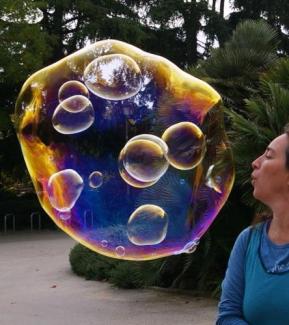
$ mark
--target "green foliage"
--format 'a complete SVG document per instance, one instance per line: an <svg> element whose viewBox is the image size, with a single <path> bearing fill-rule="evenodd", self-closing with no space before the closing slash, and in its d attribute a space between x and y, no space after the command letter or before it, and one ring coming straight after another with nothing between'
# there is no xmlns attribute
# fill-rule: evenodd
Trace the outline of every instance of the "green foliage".
<svg viewBox="0 0 289 325"><path fill-rule="evenodd" d="M202 1L164 0L151 0L146 2L147 7L146 16L153 26L157 26L156 34L163 37L158 37L158 53L168 58L177 64L186 67L195 63L201 56L198 47L202 47L205 51L204 56L206 55L213 42L216 37L221 38L225 38L226 28L222 28L225 24L222 16L214 9L210 8L207 1L201 0ZM198 33L202 31L209 37L203 40L198 40ZM201 18L204 21L201 23Z"/></svg>
<svg viewBox="0 0 289 325"><path fill-rule="evenodd" d="M129 289L134 288L142 288L147 286L156 285L158 278L158 269L163 260L161 260L142 262L128 261L118 260L103 256L92 251L78 243L70 252L70 261L72 269L75 273L88 279L99 280L104 280L108 281L117 287Z"/></svg>
<svg viewBox="0 0 289 325"><path fill-rule="evenodd" d="M283 71L288 71L289 67L289 60L281 59L271 70L260 79L259 94L245 100L245 105L246 109L241 115L231 110L226 111L232 122L232 128L229 134L232 144L236 167L237 175L236 179L237 183L241 185L243 189L243 200L248 204L255 207L257 211L261 211L264 207L253 199L251 192L250 179L251 169L247 167L250 166L252 161L259 155L263 153L269 142L282 133L285 124L289 122L289 89L287 81L288 75Z"/></svg>
<svg viewBox="0 0 289 325"><path fill-rule="evenodd" d="M229 25L234 29L237 24L241 21L245 19L259 19L259 17L263 17L278 33L280 42L278 48L278 52L283 55L289 55L289 42L288 38L289 22L288 14L289 6L289 2L286 0L277 0L273 1L269 0L249 0L251 1L243 0L235 0L231 2L232 8L237 10L231 14L229 20Z"/></svg>
<svg viewBox="0 0 289 325"><path fill-rule="evenodd" d="M214 86L221 94L225 104L235 110L243 110L244 98L248 97L257 92L258 92L259 77L270 67L276 62L277 58L276 52L278 41L276 32L265 22L261 20L259 21L245 21L239 24L233 34L232 38L226 42L223 48L218 48L212 51L211 57L198 63L197 67L190 67L189 72L205 80Z"/></svg>
<svg viewBox="0 0 289 325"><path fill-rule="evenodd" d="M72 269L77 275L84 276L87 280L91 279L100 280L108 279L111 271L115 266L116 264L114 260L107 258L92 251L88 249L80 244L77 244L71 251L69 257Z"/></svg>

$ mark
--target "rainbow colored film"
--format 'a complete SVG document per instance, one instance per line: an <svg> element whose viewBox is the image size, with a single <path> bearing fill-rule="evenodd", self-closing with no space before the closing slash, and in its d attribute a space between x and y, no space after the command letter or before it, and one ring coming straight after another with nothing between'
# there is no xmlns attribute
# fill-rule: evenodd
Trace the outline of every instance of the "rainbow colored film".
<svg viewBox="0 0 289 325"><path fill-rule="evenodd" d="M82 244L101 254L115 258L131 260L146 260L193 251L227 199L232 186L234 175L231 152L227 142L219 94L206 83L186 73L164 58L150 54L123 42L112 40L106 40L91 45L34 74L25 82L16 104L16 129L25 160L41 205L57 226Z"/></svg>

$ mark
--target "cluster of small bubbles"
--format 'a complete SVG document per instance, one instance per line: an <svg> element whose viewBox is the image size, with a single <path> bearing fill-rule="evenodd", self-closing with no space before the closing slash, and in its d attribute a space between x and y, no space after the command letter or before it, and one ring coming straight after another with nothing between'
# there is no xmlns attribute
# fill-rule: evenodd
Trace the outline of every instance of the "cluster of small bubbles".
<svg viewBox="0 0 289 325"><path fill-rule="evenodd" d="M58 98L59 102L61 102L68 98L78 95L88 97L89 95L88 89L86 88L84 84L79 81L75 80L71 80L64 83L59 89L58 94Z"/></svg>
<svg viewBox="0 0 289 325"><path fill-rule="evenodd" d="M130 139L122 150L119 156L119 165L120 173L124 180L130 185L138 187L137 183L142 187L150 186L159 180L164 174L168 168L169 165L166 157L168 149L164 141L156 136L148 134L144 134L137 136Z"/></svg>
<svg viewBox="0 0 289 325"><path fill-rule="evenodd" d="M48 197L50 202L53 207L59 211L64 212L70 211L74 206L82 191L84 186L83 181L81 177L75 170L71 169L67 169L55 173L51 175L48 181Z"/></svg>
<svg viewBox="0 0 289 325"><path fill-rule="evenodd" d="M141 71L137 63L133 59L126 55L120 54L108 54L95 59L85 69L83 78L88 89L94 94L102 98L112 100L121 100L129 98L138 93L142 86L142 78Z"/></svg>
<svg viewBox="0 0 289 325"><path fill-rule="evenodd" d="M131 215L128 221L127 228L128 237L131 242L136 245L155 245L161 243L165 238L167 233L168 225L168 216L164 210L160 207L152 204L146 204L148 205L143 205L136 209Z"/></svg>
<svg viewBox="0 0 289 325"><path fill-rule="evenodd" d="M115 248L115 252L117 256L122 257L125 255L125 248L122 246L118 246Z"/></svg>
<svg viewBox="0 0 289 325"><path fill-rule="evenodd" d="M103 175L102 173L98 171L96 171L92 172L89 176L89 186L94 189L99 188L103 183Z"/></svg>
<svg viewBox="0 0 289 325"><path fill-rule="evenodd" d="M175 124L166 129L162 136L162 138L166 143L169 149L167 157L170 164L176 168L182 170L188 170L193 168L197 166L202 160L205 154L206 150L205 138L203 133L197 125L191 122L181 122L176 124Z"/></svg>
<svg viewBox="0 0 289 325"><path fill-rule="evenodd" d="M54 127L59 133L66 134L73 134L81 132L89 128L93 124L95 117L94 110L92 104L89 99L83 96L79 95L74 96L66 99L59 104L56 108L52 117L52 123Z"/></svg>

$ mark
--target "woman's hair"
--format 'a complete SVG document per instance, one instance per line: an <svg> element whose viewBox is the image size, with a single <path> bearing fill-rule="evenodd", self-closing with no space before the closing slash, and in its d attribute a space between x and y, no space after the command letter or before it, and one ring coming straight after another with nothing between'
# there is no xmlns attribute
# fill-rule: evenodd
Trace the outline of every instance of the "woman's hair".
<svg viewBox="0 0 289 325"><path fill-rule="evenodd" d="M251 224L254 225L260 222L270 219L272 219L272 212L267 208L268 209L261 212L256 213ZM287 135L288 139L288 145L285 152L285 166L288 171L289 169L289 123L287 123L284 127L284 133Z"/></svg>

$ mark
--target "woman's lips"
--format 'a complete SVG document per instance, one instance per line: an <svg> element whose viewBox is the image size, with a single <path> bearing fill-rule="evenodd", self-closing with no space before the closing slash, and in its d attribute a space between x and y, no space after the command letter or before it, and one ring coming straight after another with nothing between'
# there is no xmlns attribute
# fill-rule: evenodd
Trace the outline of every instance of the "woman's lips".
<svg viewBox="0 0 289 325"><path fill-rule="evenodd" d="M251 175L251 183L253 186L256 180L256 177L253 175Z"/></svg>

